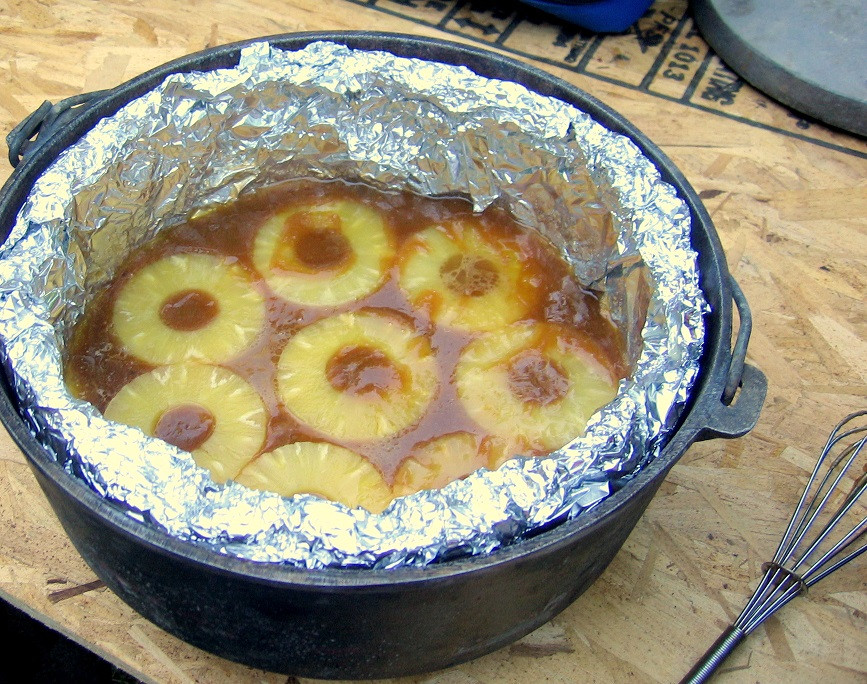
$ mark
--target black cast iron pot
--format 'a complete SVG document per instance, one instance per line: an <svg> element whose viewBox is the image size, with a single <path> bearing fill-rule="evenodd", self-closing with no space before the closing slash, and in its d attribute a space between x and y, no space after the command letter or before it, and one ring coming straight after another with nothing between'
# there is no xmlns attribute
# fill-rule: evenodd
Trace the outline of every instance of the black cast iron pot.
<svg viewBox="0 0 867 684"><path fill-rule="evenodd" d="M659 149L622 117L580 90L541 71L486 51L437 40L399 35L362 32L299 34L270 37L272 45L297 50L314 40L330 40L361 49L383 49L399 55L467 66L482 76L520 82L531 89L576 105L608 128L630 137L658 167L666 181L676 186L692 212L692 242L700 257L701 287L711 306L700 375L678 425L659 458L593 510L485 556L456 559L425 567L388 570L333 569L314 571L243 561L185 543L134 520L67 473L32 435L6 378L2 383L0 418L23 451L71 540L98 576L127 603L162 628L203 649L259 668L319 678L377 678L421 673L462 662L497 649L535 629L570 604L601 574L623 543L671 467L694 441L717 437L739 437L754 427L765 395L765 376L744 362L750 327L749 309L728 268L711 220L691 186ZM232 44L178 59L113 89L43 106L9 134L10 161L20 164L0 193L0 223L6 236L35 179L65 149L101 119L158 84L170 73L235 66L243 44ZM732 301L739 309L740 329L732 352Z"/></svg>

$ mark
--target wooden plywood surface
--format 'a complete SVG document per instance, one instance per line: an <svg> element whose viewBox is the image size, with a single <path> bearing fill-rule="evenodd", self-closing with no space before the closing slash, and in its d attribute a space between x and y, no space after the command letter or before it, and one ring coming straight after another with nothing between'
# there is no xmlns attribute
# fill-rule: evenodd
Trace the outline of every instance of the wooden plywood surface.
<svg viewBox="0 0 867 684"><path fill-rule="evenodd" d="M481 682L667 682L677 680L738 612L756 584L762 563L771 556L808 471L831 426L847 412L867 406L867 236L867 143L807 120L758 94L724 67L697 35L683 0L660 0L629 34L602 38L558 25L508 4L412 0L277 0L174 3L70 0L0 0L0 135L44 101L113 86L163 62L214 45L269 34L313 30L376 29L439 37L490 47L533 64L582 87L629 118L671 157L704 199L719 232L731 268L752 306L755 326L748 359L768 375L769 397L757 428L743 439L696 444L679 462L613 564L590 590L550 623L518 643L476 661L411 681L455 684ZM99 583L68 542L22 456L4 433L0 440L0 595L148 682L286 682L286 676L253 671L188 646L141 618ZM729 662L718 681L850 682L867 680L867 565L863 561L836 574L767 622Z"/></svg>

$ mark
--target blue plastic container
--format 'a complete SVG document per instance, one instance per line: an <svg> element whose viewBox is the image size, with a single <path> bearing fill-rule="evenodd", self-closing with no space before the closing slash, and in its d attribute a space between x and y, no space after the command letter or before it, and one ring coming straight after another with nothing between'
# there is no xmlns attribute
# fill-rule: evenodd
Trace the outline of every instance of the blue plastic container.
<svg viewBox="0 0 867 684"><path fill-rule="evenodd" d="M596 32L623 32L636 21L648 8L654 0L574 0L570 1L550 0L523 0L523 3L534 7L572 23Z"/></svg>

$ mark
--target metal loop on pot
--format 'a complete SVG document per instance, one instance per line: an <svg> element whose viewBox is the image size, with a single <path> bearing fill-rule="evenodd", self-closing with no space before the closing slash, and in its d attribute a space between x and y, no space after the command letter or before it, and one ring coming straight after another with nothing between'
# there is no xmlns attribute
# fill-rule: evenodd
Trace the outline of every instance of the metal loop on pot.
<svg viewBox="0 0 867 684"><path fill-rule="evenodd" d="M16 168L22 159L30 154L46 139L55 131L59 129L74 116L78 114L78 110L106 94L108 90L99 90L73 96L66 98L55 104L48 101L43 102L38 109L33 112L12 129L6 138L8 149L8 158L11 165Z"/></svg>
<svg viewBox="0 0 867 684"><path fill-rule="evenodd" d="M739 330L733 350L726 385L722 397L723 405L730 405L738 389L741 385L747 349L752 329L752 314L747 301L740 287L734 277L730 277L733 300L737 308L739 316Z"/></svg>

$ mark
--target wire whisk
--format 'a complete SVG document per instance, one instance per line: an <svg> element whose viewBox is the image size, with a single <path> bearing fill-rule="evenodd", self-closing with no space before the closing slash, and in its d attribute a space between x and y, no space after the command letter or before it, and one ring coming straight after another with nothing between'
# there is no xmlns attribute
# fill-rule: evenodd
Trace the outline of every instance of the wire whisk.
<svg viewBox="0 0 867 684"><path fill-rule="evenodd" d="M706 681L738 644L766 619L795 597L867 550L867 517L864 506L857 502L867 488L867 409L851 414L841 421L832 432L818 460L772 561L763 565L764 576L752 597L736 620L723 633L680 683L699 684Z"/></svg>

